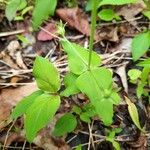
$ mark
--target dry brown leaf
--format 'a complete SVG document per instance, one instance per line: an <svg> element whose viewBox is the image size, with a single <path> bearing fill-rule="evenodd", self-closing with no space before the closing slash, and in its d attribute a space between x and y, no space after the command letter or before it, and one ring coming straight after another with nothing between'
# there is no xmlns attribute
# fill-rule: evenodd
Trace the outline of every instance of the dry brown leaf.
<svg viewBox="0 0 150 150"><path fill-rule="evenodd" d="M90 26L87 18L78 7L74 7L76 8L61 8L56 10L56 14L64 21L67 22L68 26L69 26L76 29L80 32L88 36L90 35Z"/></svg>
<svg viewBox="0 0 150 150"><path fill-rule="evenodd" d="M64 137L60 138L55 138L51 136L53 135L51 135L54 128L56 121L64 114L58 114L54 116L53 121L49 124L47 128L42 129L34 140L33 143L46 150L68 150L70 149L68 145L66 143L64 139Z"/></svg>
<svg viewBox="0 0 150 150"><path fill-rule="evenodd" d="M114 42L117 42L119 40L118 33L118 27L113 28L115 27L113 26L109 26L105 27L101 27L101 28L97 30L98 41L106 40Z"/></svg>
<svg viewBox="0 0 150 150"><path fill-rule="evenodd" d="M136 15L142 12L146 7L145 2L144 4L143 0L139 0L138 3L137 3L130 5L126 5L120 8L117 12L117 14L122 16L127 20L133 19Z"/></svg>
<svg viewBox="0 0 150 150"><path fill-rule="evenodd" d="M45 41L52 40L54 37L51 35L42 30L38 33L37 39L40 41ZM50 23L44 27L43 28L47 31L53 34L55 34L57 30L56 28L56 24L54 23Z"/></svg>
<svg viewBox="0 0 150 150"><path fill-rule="evenodd" d="M17 105L16 104L24 97L27 96L37 89L37 88L35 84L33 84L28 85L16 88L10 89L4 89L1 91L0 98L0 129L4 127L5 126L5 122L8 118L9 119L10 114L13 107Z"/></svg>
<svg viewBox="0 0 150 150"><path fill-rule="evenodd" d="M23 59L21 53L21 51L17 51L19 52L16 52L16 62L20 68L25 69L27 69L27 66L24 64Z"/></svg>

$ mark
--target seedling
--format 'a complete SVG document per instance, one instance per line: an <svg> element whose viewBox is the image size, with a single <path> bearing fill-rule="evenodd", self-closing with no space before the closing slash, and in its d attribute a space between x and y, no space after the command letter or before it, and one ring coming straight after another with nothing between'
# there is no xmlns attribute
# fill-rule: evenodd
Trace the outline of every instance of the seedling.
<svg viewBox="0 0 150 150"><path fill-rule="evenodd" d="M142 70L141 72L139 69L133 69L129 70L128 75L130 79L130 82L134 84L138 84L137 85L136 93L138 98L141 98L142 94L143 95L147 97L149 97L148 91L148 87L150 86L149 80L150 68L150 59L146 59L148 60L142 61L136 65L144 68Z"/></svg>
<svg viewBox="0 0 150 150"><path fill-rule="evenodd" d="M113 88L113 84L112 73L107 69L103 67L99 67L101 64L101 60L99 56L96 52L93 52L93 45L96 23L97 7L98 1L94 0L95 2L93 6L92 13L92 21L90 41L89 50L84 48L78 44L72 43L67 40L64 35L64 26L59 26L59 31L63 31L63 32L58 32L61 34L60 43L67 54L68 57L69 73L65 76L64 81L66 88L63 92L62 90L60 80L60 75L58 71L51 62L48 61L48 60L38 56L35 61L33 67L33 75L35 78L39 91L37 91L25 98L17 105L12 114L12 118L15 119L24 114L25 116L25 128L27 140L30 142L32 142L38 131L48 124L52 120L60 105L61 97L64 96L68 97L69 96L81 92L87 95L90 101L93 108L94 112L91 112L89 108L85 106L79 115L82 121L89 122L91 117L97 114L102 121L103 121L104 125L108 126L112 123L113 119L113 105L119 105L120 98L116 91ZM53 135L60 136L69 132L73 131L76 127L77 123L76 116L71 113L68 113L63 116L58 121L54 130ZM68 124L69 121L70 125L66 127L66 123Z"/></svg>

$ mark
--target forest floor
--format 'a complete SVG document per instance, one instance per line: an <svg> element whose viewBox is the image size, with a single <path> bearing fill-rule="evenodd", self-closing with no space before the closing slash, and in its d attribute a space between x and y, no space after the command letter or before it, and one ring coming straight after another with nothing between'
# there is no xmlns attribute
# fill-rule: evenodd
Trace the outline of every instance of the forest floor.
<svg viewBox="0 0 150 150"><path fill-rule="evenodd" d="M119 143L122 150L150 150L150 106L147 98L143 97L139 100L137 99L136 90L137 85L135 85L129 82L128 72L130 69L137 68L136 63L132 60L131 51L131 45L133 37L137 34L145 30L150 28L150 23L148 19L141 14L145 7L143 3L119 6L115 8L116 12L122 17L122 20L116 22L115 20L107 22L97 19L97 25L95 37L94 50L101 56L103 65L113 71L113 79L121 89L119 94L122 98L126 95L128 95L137 107L139 115L141 126L145 126L147 133L143 135L131 120L126 104L123 100L120 105L116 106L114 109L115 112L113 124L109 127L105 127L97 118L92 120L91 124L87 124L82 121L74 132L60 138L55 138L50 134L56 120L63 114L71 109L73 103L82 105L89 100L82 93L68 98L63 98L61 107L60 108L52 123L48 126L40 131L33 144L28 143L25 138L23 127L23 119L19 117L16 121L12 121L10 115L12 110L21 99L37 89L32 73L33 62L36 56L39 55L50 59L58 69L63 77L68 70L67 63L67 58L57 39L51 36L48 32L55 33L56 30L55 25L61 19L65 24L67 21L66 30L66 38L85 47L89 44L90 26L90 12L85 12L85 1L78 2L78 6L68 8L66 3L59 3L54 16L50 18L42 24L42 25L37 32L31 30L31 16L30 12L25 16L23 21L15 21L9 22L5 16L5 6L0 8L0 90L0 149L16 149L51 150L64 150L74 148L80 144L84 147L81 149L85 150L89 148L89 138L92 137L90 149L101 150L112 150L114 149L111 143L105 140L107 135L106 136L107 130L118 127L123 129L120 133L116 134L115 139ZM24 36L28 42L24 43L20 40L18 35ZM148 57L150 53L147 53L141 60Z"/></svg>

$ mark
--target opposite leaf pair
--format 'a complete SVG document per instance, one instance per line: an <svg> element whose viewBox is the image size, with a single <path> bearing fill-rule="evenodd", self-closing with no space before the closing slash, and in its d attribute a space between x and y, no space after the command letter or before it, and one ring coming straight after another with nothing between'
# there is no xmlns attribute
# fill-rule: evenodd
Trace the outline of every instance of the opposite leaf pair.
<svg viewBox="0 0 150 150"><path fill-rule="evenodd" d="M65 91L62 92L62 94L67 95L71 95L77 93L79 89L80 91L88 96L92 104L95 108L97 113L104 123L105 125L109 125L112 123L113 111L113 104L117 105L118 104L120 99L118 95L113 89L112 84L113 82L112 77L112 73L107 69L103 67L98 67L101 63L100 57L94 52L92 53L91 66L89 71L88 65L89 55L89 51L86 49L78 45L70 43L70 42L66 40L62 40L61 43L63 47L63 48L68 55L68 62L69 68L71 72L69 80L70 80L71 78L74 83L74 85L70 84L66 84L67 87ZM67 77L68 79L68 74Z"/></svg>
<svg viewBox="0 0 150 150"><path fill-rule="evenodd" d="M35 77L38 86L40 90L33 93L18 103L12 114L12 119L16 119L22 115L25 114L25 123L24 121L25 126L26 136L29 142L32 142L38 131L47 125L53 118L60 105L60 97L61 96L57 95L57 92L60 88L60 79L59 74L57 70L48 60L41 57L37 57L34 63L33 70L33 74Z"/></svg>

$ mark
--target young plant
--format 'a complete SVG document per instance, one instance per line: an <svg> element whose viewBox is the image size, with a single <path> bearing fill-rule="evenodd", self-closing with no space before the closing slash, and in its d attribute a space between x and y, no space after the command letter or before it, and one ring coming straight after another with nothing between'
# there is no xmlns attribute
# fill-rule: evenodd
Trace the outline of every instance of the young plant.
<svg viewBox="0 0 150 150"><path fill-rule="evenodd" d="M132 43L132 48L131 46L133 60L136 61L147 52L150 46L150 32L149 30L143 33L141 33L134 37Z"/></svg>
<svg viewBox="0 0 150 150"><path fill-rule="evenodd" d="M113 19L120 20L122 19L118 16L120 15L118 15L111 9L104 9L102 10L98 13L98 17L103 20L106 21L112 21Z"/></svg>
<svg viewBox="0 0 150 150"><path fill-rule="evenodd" d="M116 141L115 140L115 136L116 134L121 132L123 130L121 128L117 128L115 129L114 129L110 131L109 132L107 138L106 136L106 141L107 141L111 142L113 146L115 149L116 150L121 150L119 143Z"/></svg>
<svg viewBox="0 0 150 150"><path fill-rule="evenodd" d="M25 7L27 6L27 1L25 0L9 0L6 6L5 14L7 18L9 21L16 20L23 20L24 15L29 11L33 9L32 17L32 21L33 27L36 31L37 30L39 26L43 23L43 21L48 19L48 17L53 15L54 14L57 3L57 0L45 0L47 1L39 0L35 0L35 5L34 10L32 6ZM20 14L18 17L16 14L19 10Z"/></svg>
<svg viewBox="0 0 150 150"><path fill-rule="evenodd" d="M141 71L138 69L132 69L128 71L128 75L130 79L130 82L134 84L138 84L137 85L136 93L138 98L141 98L142 94L143 95L147 97L149 97L149 93L148 89L150 86L149 78L150 72L150 59L147 59L137 64L137 66L143 67L142 71Z"/></svg>
<svg viewBox="0 0 150 150"><path fill-rule="evenodd" d="M89 50L84 48L81 46L70 42L65 38L64 34L64 30L62 26L59 26L59 32L63 36L60 39L60 43L67 54L68 58L68 63L70 71L64 79L65 84L66 88L64 91L61 91L60 76L56 68L48 60L38 56L35 61L33 67L33 75L36 79L37 85L40 90L36 92L25 98L17 105L12 114L12 118L15 119L24 114L25 118L25 128L27 140L30 142L32 142L38 131L48 124L52 119L57 111L60 105L60 96L69 96L81 92L87 95L94 109L94 114L90 114L90 112L87 108L83 110L80 115L81 120L88 121L90 117L94 115L98 115L101 120L103 121L104 125L108 126L112 123L113 119L113 105L119 105L120 98L116 91L113 88L113 83L112 74L109 70L104 67L99 67L101 64L101 60L99 56L96 52L93 52L93 46L94 36L96 25L96 20L98 0L94 0L94 3L92 11L92 22L90 39ZM74 130L77 124L76 116L71 113L68 113L63 116L57 121L56 126L53 133L59 136L65 134ZM67 125L69 121L69 127Z"/></svg>

